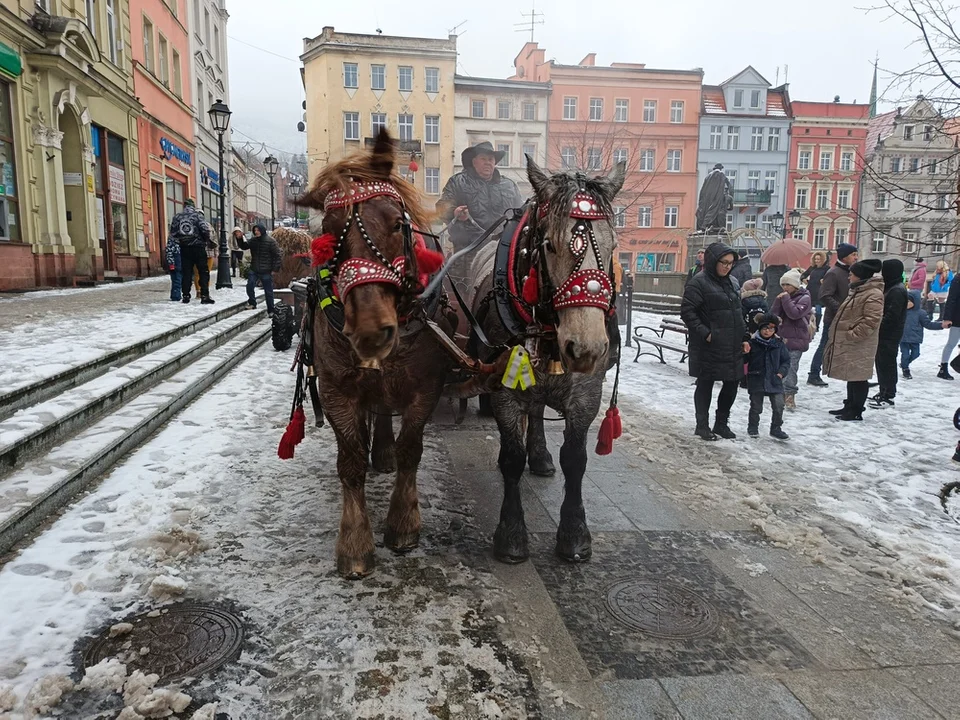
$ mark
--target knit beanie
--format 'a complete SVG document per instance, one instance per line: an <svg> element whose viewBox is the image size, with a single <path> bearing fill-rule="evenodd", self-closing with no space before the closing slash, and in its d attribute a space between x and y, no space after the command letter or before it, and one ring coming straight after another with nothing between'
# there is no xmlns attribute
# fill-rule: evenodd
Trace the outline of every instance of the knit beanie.
<svg viewBox="0 0 960 720"><path fill-rule="evenodd" d="M763 282L761 278L752 278L746 281L745 281L741 289L741 293L755 291L761 289Z"/></svg>
<svg viewBox="0 0 960 720"><path fill-rule="evenodd" d="M801 288L801 273L796 269L791 269L782 276L780 280L780 285L782 286L789 285L795 288Z"/></svg>
<svg viewBox="0 0 960 720"><path fill-rule="evenodd" d="M837 247L836 252L837 259L842 261L842 260L847 257L851 254L857 252L857 248L853 245L848 243L840 243Z"/></svg>
<svg viewBox="0 0 960 720"><path fill-rule="evenodd" d="M874 259L867 259L856 263L851 267L850 272L854 275L862 280L866 280L882 270L882 264L880 260Z"/></svg>

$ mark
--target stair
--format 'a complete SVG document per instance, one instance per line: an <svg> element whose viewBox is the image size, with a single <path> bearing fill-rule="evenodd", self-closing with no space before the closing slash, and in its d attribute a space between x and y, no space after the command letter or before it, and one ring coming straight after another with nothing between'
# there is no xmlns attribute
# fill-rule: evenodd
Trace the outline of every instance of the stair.
<svg viewBox="0 0 960 720"><path fill-rule="evenodd" d="M246 357L270 336L270 324L263 311L238 313L244 302L234 307L158 335L13 392L21 409L0 420L0 556L38 526L52 513L63 507L119 460ZM0 406L6 411L4 397L0 397Z"/></svg>

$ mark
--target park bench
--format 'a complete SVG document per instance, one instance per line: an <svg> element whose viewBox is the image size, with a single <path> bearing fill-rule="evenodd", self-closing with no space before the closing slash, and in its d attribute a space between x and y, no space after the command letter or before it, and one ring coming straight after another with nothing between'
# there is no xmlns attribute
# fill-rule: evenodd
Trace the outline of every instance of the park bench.
<svg viewBox="0 0 960 720"><path fill-rule="evenodd" d="M680 362L685 362L688 352L686 345L681 346L664 339L665 333L669 331L684 335L684 342L689 341L686 327L679 322L664 318L659 327L655 328L644 326L639 326L634 329L634 339L637 344L637 351L634 361L636 363L641 355L648 355L658 358L662 364L666 364L663 354L664 350L680 353L681 357ZM651 346L657 352L644 351L645 346ZM653 332L653 337L642 334L644 330Z"/></svg>

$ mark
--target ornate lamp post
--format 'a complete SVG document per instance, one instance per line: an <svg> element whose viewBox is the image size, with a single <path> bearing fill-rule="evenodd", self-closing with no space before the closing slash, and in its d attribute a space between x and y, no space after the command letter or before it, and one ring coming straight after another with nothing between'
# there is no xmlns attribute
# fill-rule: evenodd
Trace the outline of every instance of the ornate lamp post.
<svg viewBox="0 0 960 720"><path fill-rule="evenodd" d="M290 193L292 197L291 199L295 201L300 196L302 189L302 182L299 176L293 176L289 185ZM299 227L299 212L296 206L294 206L294 227Z"/></svg>
<svg viewBox="0 0 960 720"><path fill-rule="evenodd" d="M271 203L271 218L270 231L274 230L275 222L275 177L279 170L279 162L274 156L268 155L264 162L265 170L270 179Z"/></svg>
<svg viewBox="0 0 960 720"><path fill-rule="evenodd" d="M225 219L225 192L223 135L228 128L232 113L227 105L219 99L210 108L208 112L214 129L218 136L219 182L220 187L219 198L219 250L216 289L227 288L232 288L229 257L227 247Z"/></svg>
<svg viewBox="0 0 960 720"><path fill-rule="evenodd" d="M801 216L800 210L795 209L790 211L786 218L779 211L771 217L772 230L783 239L787 233L792 233L794 229L798 226ZM785 218L788 223L785 228Z"/></svg>

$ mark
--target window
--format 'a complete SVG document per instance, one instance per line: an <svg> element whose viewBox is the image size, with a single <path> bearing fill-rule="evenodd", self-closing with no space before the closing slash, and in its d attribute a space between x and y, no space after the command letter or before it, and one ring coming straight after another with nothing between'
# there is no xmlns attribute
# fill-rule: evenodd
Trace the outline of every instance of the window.
<svg viewBox="0 0 960 720"><path fill-rule="evenodd" d="M779 150L781 128L768 128L768 141L767 150L771 152L778 152Z"/></svg>
<svg viewBox="0 0 960 720"><path fill-rule="evenodd" d="M440 116L428 116L425 117L425 127L424 142L427 144L439 144L440 140Z"/></svg>
<svg viewBox="0 0 960 720"><path fill-rule="evenodd" d="M671 101L670 122L676 124L683 123L684 113L684 101Z"/></svg>
<svg viewBox="0 0 960 720"><path fill-rule="evenodd" d="M398 68L399 86L399 90L402 92L411 92L413 89L413 68L408 66L402 66Z"/></svg>
<svg viewBox="0 0 960 720"><path fill-rule="evenodd" d="M712 150L717 150L722 149L722 142L723 126L717 126L715 125L710 127L709 148Z"/></svg>
<svg viewBox="0 0 960 720"><path fill-rule="evenodd" d="M665 206L664 223L664 227L672 228L678 226L678 216L679 208L676 206Z"/></svg>
<svg viewBox="0 0 960 720"><path fill-rule="evenodd" d="M656 123L657 106L657 102L654 100L644 100L643 109L643 123Z"/></svg>
<svg viewBox="0 0 960 720"><path fill-rule="evenodd" d="M615 99L615 107L614 122L628 122L629 108L629 101L626 99Z"/></svg>
<svg viewBox="0 0 960 720"><path fill-rule="evenodd" d="M524 143L522 146L522 151L524 155L536 160L537 154L537 148L536 144L528 143Z"/></svg>
<svg viewBox="0 0 960 720"><path fill-rule="evenodd" d="M398 114L398 127L399 139L402 141L409 141L413 139L414 125L414 116L411 114Z"/></svg>
<svg viewBox="0 0 960 720"><path fill-rule="evenodd" d="M830 193L830 189L818 189L817 194L817 199L816 210L829 210Z"/></svg>
<svg viewBox="0 0 960 720"><path fill-rule="evenodd" d="M509 144L503 144L499 143L495 146L498 153L503 153L502 159L496 164L500 166L507 167L511 164L511 152L512 146Z"/></svg>
<svg viewBox="0 0 960 720"><path fill-rule="evenodd" d="M936 199L936 208L939 210L945 210L949 209L950 205L949 204L948 195L943 193L938 193Z"/></svg>
<svg viewBox="0 0 960 720"><path fill-rule="evenodd" d="M106 0L107 26L107 40L110 60L115 64L119 64L119 41L117 29L117 20L115 8L115 0Z"/></svg>
<svg viewBox="0 0 960 720"><path fill-rule="evenodd" d="M751 137L751 151L762 151L763 147L764 127L753 127Z"/></svg>
<svg viewBox="0 0 960 720"><path fill-rule="evenodd" d="M918 209L918 194L915 192L908 192L905 196L905 210L913 211Z"/></svg>
<svg viewBox="0 0 960 720"><path fill-rule="evenodd" d="M158 78L165 86L169 88L170 83L169 62L168 57L169 53L168 42L162 35L158 35Z"/></svg>
<svg viewBox="0 0 960 720"><path fill-rule="evenodd" d="M344 140L360 140L359 119L359 112L344 112Z"/></svg>
<svg viewBox="0 0 960 720"><path fill-rule="evenodd" d="M875 253L886 253L886 235L881 231L874 231L872 238L872 251Z"/></svg>
<svg viewBox="0 0 960 720"><path fill-rule="evenodd" d="M210 44L210 16L209 12L205 8L204 12L205 28L205 34L204 36L206 45L209 46Z"/></svg>
<svg viewBox="0 0 960 720"><path fill-rule="evenodd" d="M812 150L800 150L798 156L798 170L808 170L811 168L812 158Z"/></svg>
<svg viewBox="0 0 960 720"><path fill-rule="evenodd" d="M22 240L21 231L22 219L19 212L16 173L16 156L14 150L14 142L10 95L10 85L0 80L0 157L4 159L1 165L3 190L0 194L0 241L18 242Z"/></svg>
<svg viewBox="0 0 960 720"><path fill-rule="evenodd" d="M941 254L945 253L946 233L940 232L932 233L932 252L935 254Z"/></svg>
<svg viewBox="0 0 960 720"><path fill-rule="evenodd" d="M928 164L928 172L930 175L934 175L938 173L938 169L939 161L936 159L931 159Z"/></svg>
<svg viewBox="0 0 960 720"><path fill-rule="evenodd" d="M757 225L758 215L756 214L745 214L745 223L744 227L748 229L756 229Z"/></svg>
<svg viewBox="0 0 960 720"><path fill-rule="evenodd" d="M681 172L682 156L682 151L678 149L667 151L667 172Z"/></svg>
<svg viewBox="0 0 960 720"><path fill-rule="evenodd" d="M96 15L96 7L95 0L85 0L86 16L87 25L94 39L97 39L98 34L97 30Z"/></svg>
<svg viewBox="0 0 960 720"><path fill-rule="evenodd" d="M743 90L739 89L734 91L734 97L733 108L743 108Z"/></svg>
<svg viewBox="0 0 960 720"><path fill-rule="evenodd" d="M626 218L625 214L626 208L622 206L613 206L613 226L616 228L626 228Z"/></svg>
<svg viewBox="0 0 960 720"><path fill-rule="evenodd" d="M737 126L727 126L726 150L739 150L739 138L740 128Z"/></svg>
<svg viewBox="0 0 960 720"><path fill-rule="evenodd" d="M748 171L748 184L747 189L750 190L755 191L759 190L760 177L760 173L759 169L754 171Z"/></svg>
<svg viewBox="0 0 960 720"><path fill-rule="evenodd" d="M875 202L875 209L880 210L884 210L888 209L888 196L886 192L882 191L878 191L876 195Z"/></svg>
<svg viewBox="0 0 960 720"><path fill-rule="evenodd" d="M603 98L590 98L589 103L589 117L590 121L603 121Z"/></svg>
<svg viewBox="0 0 960 720"><path fill-rule="evenodd" d="M652 227L652 207L648 206L639 206L638 222L638 226L642 228L647 228Z"/></svg>
<svg viewBox="0 0 960 720"><path fill-rule="evenodd" d="M890 160L890 170L894 173L898 173L902 171L902 158L898 157L891 157Z"/></svg>
<svg viewBox="0 0 960 720"><path fill-rule="evenodd" d="M385 90L385 65L379 64L375 65L371 65L371 89L376 90Z"/></svg>
<svg viewBox="0 0 960 720"><path fill-rule="evenodd" d="M792 238L796 240L805 241L806 235L806 228L799 227L794 229Z"/></svg>
<svg viewBox="0 0 960 720"><path fill-rule="evenodd" d="M627 162L628 156L628 151L624 148L619 148L614 150L613 157L613 163L616 164L622 162Z"/></svg>
<svg viewBox="0 0 960 720"><path fill-rule="evenodd" d="M471 103L471 117L476 118L485 118L485 100L473 100Z"/></svg>
<svg viewBox="0 0 960 720"><path fill-rule="evenodd" d="M903 138L905 141L909 141L913 140L914 136L914 125L905 125L903 128Z"/></svg>
<svg viewBox="0 0 960 720"><path fill-rule="evenodd" d="M196 85L196 116L202 120L201 124L210 122L210 117L206 111L205 113L201 106L204 94L202 81L198 77Z"/></svg>
<svg viewBox="0 0 960 720"><path fill-rule="evenodd" d="M217 65L220 65L221 61L220 33L218 26L214 25L213 29L214 31L214 55Z"/></svg>
<svg viewBox="0 0 960 720"><path fill-rule="evenodd" d="M506 100L499 100L497 105L498 109L497 119L508 120L512 117L511 116L512 105L510 101Z"/></svg>
<svg viewBox="0 0 960 720"><path fill-rule="evenodd" d="M108 167L110 211L109 217L111 221L107 234L112 234L114 248L117 253L129 253L129 232L127 208L124 141L116 136L101 130L106 137Z"/></svg>
<svg viewBox="0 0 960 720"><path fill-rule="evenodd" d="M853 171L854 167L853 168L854 152L841 152L841 157L840 170L844 172L848 172Z"/></svg>
<svg viewBox="0 0 960 720"><path fill-rule="evenodd" d="M144 66L147 71L154 73L155 69L154 31L154 26L144 15L143 22L143 38Z"/></svg>
<svg viewBox="0 0 960 720"><path fill-rule="evenodd" d="M850 209L850 195L851 191L847 189L838 190L837 199L837 209Z"/></svg>
<svg viewBox="0 0 960 720"><path fill-rule="evenodd" d="M537 118L537 102L524 102L522 105L522 118L526 121L535 121Z"/></svg>
<svg viewBox="0 0 960 720"><path fill-rule="evenodd" d="M809 190L805 188L796 188L796 198L795 207L798 209L808 209L808 200Z"/></svg>
<svg viewBox="0 0 960 720"><path fill-rule="evenodd" d="M931 125L925 125L923 132L923 141L929 142L933 139L934 135L934 127Z"/></svg>
<svg viewBox="0 0 960 720"><path fill-rule="evenodd" d="M834 233L834 247L837 247L839 244L848 242L847 241L849 231L845 228L835 228Z"/></svg>
<svg viewBox="0 0 960 720"><path fill-rule="evenodd" d="M587 169L594 170L600 169L602 166L602 149L592 147L588 149L587 156Z"/></svg>
<svg viewBox="0 0 960 720"><path fill-rule="evenodd" d="M171 61L173 77L173 90L177 97L182 98L182 75L180 55L175 48L172 52L172 57Z"/></svg>
<svg viewBox="0 0 960 720"><path fill-rule="evenodd" d="M915 157L910 159L910 168L909 172L912 174L920 174L920 159Z"/></svg>
<svg viewBox="0 0 960 720"><path fill-rule="evenodd" d="M724 171L725 175L729 181L731 188L736 188L737 183L738 171L735 169L728 169Z"/></svg>
<svg viewBox="0 0 960 720"><path fill-rule="evenodd" d="M915 231L907 231L902 234L901 253L904 254L911 254L915 251L916 235L917 235Z"/></svg>
<svg viewBox="0 0 960 720"><path fill-rule="evenodd" d="M777 171L766 171L764 182L764 189L772 194L776 192L778 173Z"/></svg>
<svg viewBox="0 0 960 720"><path fill-rule="evenodd" d="M812 246L814 250L826 250L826 228L820 228L814 228L813 235L813 244Z"/></svg>
<svg viewBox="0 0 960 720"><path fill-rule="evenodd" d="M387 129L387 115L384 113L371 113L371 133L372 137L377 137L381 129Z"/></svg>
<svg viewBox="0 0 960 720"><path fill-rule="evenodd" d="M751 90L751 100L750 107L753 109L760 109L761 105L761 90Z"/></svg>
<svg viewBox="0 0 960 720"><path fill-rule="evenodd" d="M428 167L425 170L425 193L433 195L438 195L440 192L440 168Z"/></svg>
<svg viewBox="0 0 960 720"><path fill-rule="evenodd" d="M578 97L564 97L563 102L563 120L576 120L578 108L577 109Z"/></svg>
<svg viewBox="0 0 960 720"><path fill-rule="evenodd" d="M639 170L642 172L653 172L655 168L655 149L643 149L640 154L640 159Z"/></svg>
<svg viewBox="0 0 960 720"><path fill-rule="evenodd" d="M727 213L725 220L725 225L727 232L732 232L734 219L732 213Z"/></svg>
<svg viewBox="0 0 960 720"><path fill-rule="evenodd" d="M185 184L177 181L167 176L165 183L165 192L167 215L168 220L172 220L175 215L183 210L185 197Z"/></svg>
<svg viewBox="0 0 960 720"><path fill-rule="evenodd" d="M564 147L561 152L561 160L563 168L572 168L576 167L576 154L574 148L570 147Z"/></svg>
<svg viewBox="0 0 960 720"><path fill-rule="evenodd" d="M425 91L428 93L439 93L439 68L433 67L425 67Z"/></svg>
<svg viewBox="0 0 960 720"><path fill-rule="evenodd" d="M765 214L760 217L760 221L763 228L768 231L772 231L772 220L770 216Z"/></svg>
<svg viewBox="0 0 960 720"><path fill-rule="evenodd" d="M820 154L820 160L819 169L822 171L831 171L833 168L833 151L826 151L821 149Z"/></svg>

